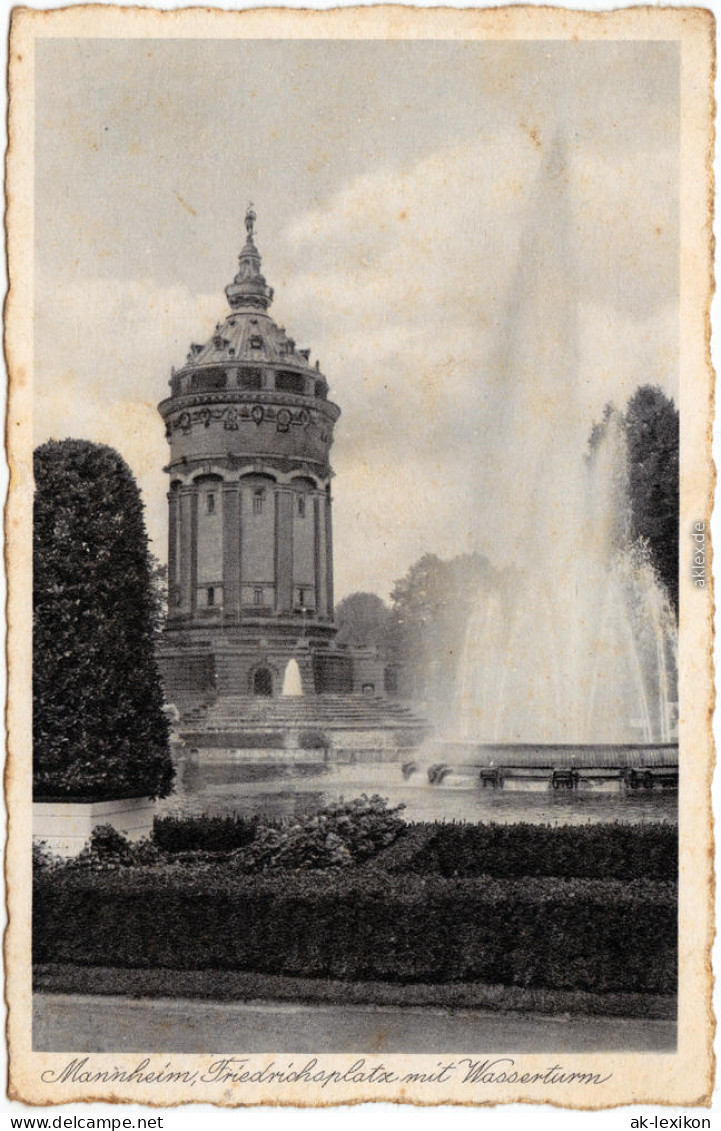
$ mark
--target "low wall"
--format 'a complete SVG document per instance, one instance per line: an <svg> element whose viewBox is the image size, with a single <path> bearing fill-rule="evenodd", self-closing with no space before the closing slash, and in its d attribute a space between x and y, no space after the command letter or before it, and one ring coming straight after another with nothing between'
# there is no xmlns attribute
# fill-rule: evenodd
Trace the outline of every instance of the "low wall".
<svg viewBox="0 0 721 1131"><path fill-rule="evenodd" d="M257 765L289 765L318 766L384 763L398 766L415 757L415 747L368 746L363 748L342 746L323 749L300 749L266 748L250 749L227 747L209 747L200 745L191 749L186 748L175 753L176 768L185 763L195 763L199 766L225 765L231 763Z"/></svg>
<svg viewBox="0 0 721 1131"><path fill-rule="evenodd" d="M429 743L423 754L453 765L456 769L501 766L509 768L550 769L573 767L580 769L614 769L647 767L654 768L677 768L679 763L679 748L677 743L659 744L532 744L528 743L506 744L478 744L467 742L435 742Z"/></svg>
<svg viewBox="0 0 721 1131"><path fill-rule="evenodd" d="M255 757L269 750L300 751L317 754L320 760L331 760L338 751L387 750L391 761L396 751L417 751L423 739L422 728L405 722L389 726L366 726L350 723L329 723L323 721L316 725L264 728L249 723L244 730L184 730L180 732L182 739L182 750L242 750Z"/></svg>

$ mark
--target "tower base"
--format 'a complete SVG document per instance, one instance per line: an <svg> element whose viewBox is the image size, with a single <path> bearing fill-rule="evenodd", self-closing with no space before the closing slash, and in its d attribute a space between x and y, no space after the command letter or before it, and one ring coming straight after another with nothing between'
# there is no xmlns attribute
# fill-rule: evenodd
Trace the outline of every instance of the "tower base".
<svg viewBox="0 0 721 1131"><path fill-rule="evenodd" d="M226 698L249 697L261 699L281 698L288 666L292 659L298 666L302 697L311 697L324 694L386 697L388 683L385 659L373 648L337 648L329 632L298 636L297 627L286 633L274 624L268 632L238 629L224 632L200 629L166 630L158 649L158 663L167 701L175 705L181 713L197 707L209 705Z"/></svg>

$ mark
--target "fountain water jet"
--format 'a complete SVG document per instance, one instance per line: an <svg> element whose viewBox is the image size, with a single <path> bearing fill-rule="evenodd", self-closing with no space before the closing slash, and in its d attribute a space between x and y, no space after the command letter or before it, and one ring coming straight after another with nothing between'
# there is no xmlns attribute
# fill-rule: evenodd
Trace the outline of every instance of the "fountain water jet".
<svg viewBox="0 0 721 1131"><path fill-rule="evenodd" d="M625 448L622 421L612 417L599 448L579 469L576 499L567 494L568 536L555 538L550 550L538 544L531 561L508 577L498 591L480 593L469 626L460 668L455 711L461 740L482 743L531 742L561 744L669 743L673 738L671 711L677 695L677 639L674 613L644 548L630 544Z"/></svg>
<svg viewBox="0 0 721 1131"><path fill-rule="evenodd" d="M303 695L302 682L300 670L297 660L292 657L288 662L285 670L281 694L284 697L299 697Z"/></svg>
<svg viewBox="0 0 721 1131"><path fill-rule="evenodd" d="M675 739L671 714L677 695L677 631L673 612L644 547L631 544L626 437L621 417L611 412L592 453L583 455L591 424L583 391L569 186L570 176L565 144L557 137L541 169L493 365L503 395L491 442L507 455L494 474L496 492L507 500L508 525L520 553L497 587L477 594L459 667L450 738L472 743L601 744L669 743ZM479 483L478 495L484 505L486 493ZM505 529L495 540L508 541Z"/></svg>

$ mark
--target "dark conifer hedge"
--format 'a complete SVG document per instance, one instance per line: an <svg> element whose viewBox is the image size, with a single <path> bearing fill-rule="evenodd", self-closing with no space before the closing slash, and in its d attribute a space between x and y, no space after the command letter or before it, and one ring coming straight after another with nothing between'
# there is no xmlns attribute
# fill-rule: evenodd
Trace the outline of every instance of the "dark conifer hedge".
<svg viewBox="0 0 721 1131"><path fill-rule="evenodd" d="M34 795L36 799L99 799L134 796L166 796L174 775L168 747L168 724L162 710L163 697L154 654L153 627L157 614L150 582L148 544L139 489L124 459L110 447L79 440L49 441L35 452L33 665Z"/></svg>

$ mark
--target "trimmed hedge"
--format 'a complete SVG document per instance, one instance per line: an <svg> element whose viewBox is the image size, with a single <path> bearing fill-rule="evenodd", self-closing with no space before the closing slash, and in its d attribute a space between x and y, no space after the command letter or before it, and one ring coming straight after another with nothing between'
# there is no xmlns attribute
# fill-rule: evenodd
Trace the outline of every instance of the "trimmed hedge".
<svg viewBox="0 0 721 1131"><path fill-rule="evenodd" d="M600 992L673 993L676 980L676 897L673 883L540 879L509 880L400 876L368 870L237 875L229 866L179 865L106 872L61 869L38 873L34 897L35 961L141 968L217 969L366 981L449 983L466 981Z"/></svg>
<svg viewBox="0 0 721 1131"><path fill-rule="evenodd" d="M555 827L532 824L459 824L441 823L408 825L404 837L375 860L376 865L394 873L467 877L490 875L497 877L549 876L623 880L646 879L676 881L678 872L678 831L675 826L663 823L637 824L615 822L606 824L572 825Z"/></svg>
<svg viewBox="0 0 721 1131"><path fill-rule="evenodd" d="M184 817L178 816L154 817L153 839L158 848L167 853L174 853L194 851L227 852L246 846L255 839L259 823L258 815L247 816L233 814L225 816L206 816Z"/></svg>

